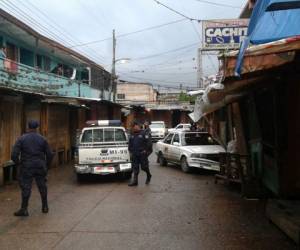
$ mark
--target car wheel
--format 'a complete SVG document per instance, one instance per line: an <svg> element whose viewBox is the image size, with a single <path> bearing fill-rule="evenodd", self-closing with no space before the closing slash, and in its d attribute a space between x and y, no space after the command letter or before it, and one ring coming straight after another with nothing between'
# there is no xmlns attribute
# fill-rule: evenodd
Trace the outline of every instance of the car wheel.
<svg viewBox="0 0 300 250"><path fill-rule="evenodd" d="M161 166L167 166L167 161L164 157L162 153L159 153L158 159L160 167Z"/></svg>
<svg viewBox="0 0 300 250"><path fill-rule="evenodd" d="M190 168L187 161L186 157L182 157L181 160L181 168L183 172L188 173L190 172Z"/></svg>

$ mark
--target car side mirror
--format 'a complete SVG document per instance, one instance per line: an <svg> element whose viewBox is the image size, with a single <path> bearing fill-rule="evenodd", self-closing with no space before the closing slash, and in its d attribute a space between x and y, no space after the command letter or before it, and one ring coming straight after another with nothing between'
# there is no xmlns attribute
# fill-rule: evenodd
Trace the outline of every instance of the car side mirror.
<svg viewBox="0 0 300 250"><path fill-rule="evenodd" d="M178 142L173 142L173 145L176 146L180 146L180 143Z"/></svg>

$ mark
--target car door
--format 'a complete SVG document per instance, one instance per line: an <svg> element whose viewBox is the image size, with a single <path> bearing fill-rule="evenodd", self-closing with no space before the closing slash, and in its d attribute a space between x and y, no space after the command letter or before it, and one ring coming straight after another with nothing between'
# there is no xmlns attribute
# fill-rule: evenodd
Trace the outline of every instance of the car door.
<svg viewBox="0 0 300 250"><path fill-rule="evenodd" d="M180 145L181 147L180 135L179 133L175 133L171 143L169 152L170 156L170 160L174 162L179 162L180 160Z"/></svg>
<svg viewBox="0 0 300 250"><path fill-rule="evenodd" d="M164 140L162 146L162 152L165 159L169 160L170 158L170 148L174 134L175 133L170 133Z"/></svg>

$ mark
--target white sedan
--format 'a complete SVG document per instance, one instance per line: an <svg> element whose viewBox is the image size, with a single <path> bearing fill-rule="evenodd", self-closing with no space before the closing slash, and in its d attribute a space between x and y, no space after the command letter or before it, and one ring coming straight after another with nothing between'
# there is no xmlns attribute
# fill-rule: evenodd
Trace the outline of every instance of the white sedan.
<svg viewBox="0 0 300 250"><path fill-rule="evenodd" d="M176 131L176 132L168 134L165 139L158 142L156 146L156 153L158 157L158 160L161 166L165 166L168 162L176 164L179 164L184 172L189 172L191 168L201 168L210 170L219 171L220 170L219 163L219 153L225 152L225 149L209 134L205 132Z"/></svg>
<svg viewBox="0 0 300 250"><path fill-rule="evenodd" d="M173 133L177 131L189 131L191 128L191 124L186 124L180 123L182 124L178 124L175 128L168 129L168 133Z"/></svg>

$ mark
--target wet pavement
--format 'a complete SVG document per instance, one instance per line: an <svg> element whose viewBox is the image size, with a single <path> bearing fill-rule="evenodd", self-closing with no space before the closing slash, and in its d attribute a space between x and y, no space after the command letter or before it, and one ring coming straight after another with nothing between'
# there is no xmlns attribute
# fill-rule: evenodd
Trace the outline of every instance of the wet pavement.
<svg viewBox="0 0 300 250"><path fill-rule="evenodd" d="M214 183L213 173L199 171L195 171L191 174L185 174L176 166L159 167L152 156L151 167L153 177L151 185L145 186L145 173L140 174L138 187L127 187L127 181L114 177L108 177L92 178L85 182L78 184L71 166L65 166L49 170L49 191L50 213L45 215L41 213L39 196L35 187L31 198L28 218L17 218L12 215L19 205L19 191L17 185L8 185L0 190L0 249L87 249L201 249L267 249L296 249L295 245L287 237L264 217L264 202L260 201L242 199L237 189Z"/></svg>

